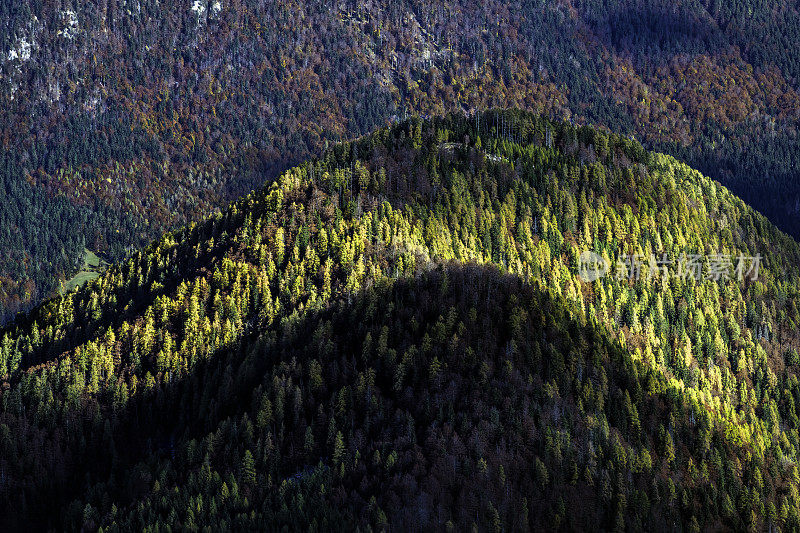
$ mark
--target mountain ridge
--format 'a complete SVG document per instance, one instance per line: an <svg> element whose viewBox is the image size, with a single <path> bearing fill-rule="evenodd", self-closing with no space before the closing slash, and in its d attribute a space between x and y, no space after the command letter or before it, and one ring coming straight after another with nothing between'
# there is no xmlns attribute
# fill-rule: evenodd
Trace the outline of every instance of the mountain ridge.
<svg viewBox="0 0 800 533"><path fill-rule="evenodd" d="M499 111L408 121L334 148L204 221L176 230L79 289L46 303L0 334L0 368L5 368L0 410L0 468L14 484L0 484L8 503L29 512L6 516L10 528L38 516L42 527L136 529L152 526L230 528L278 526L295 515L323 529L339 520L372 527L514 527L527 508L529 528L573 528L598 521L606 528L787 527L799 524L797 490L798 308L800 246L724 188L670 157L647 152L635 141L599 130L555 122L523 112ZM577 274L582 248L614 258L637 253L764 255L758 279L622 278L612 275L587 284ZM460 428L434 435L453 445L477 431L519 448L517 413L534 412L535 446L522 461L471 442L469 451L401 444L428 439L430 428ZM452 496L438 488L448 476L431 476L428 466L442 460L445 473L455 454L466 490ZM587 498L596 503L584 513L565 513Z"/></svg>

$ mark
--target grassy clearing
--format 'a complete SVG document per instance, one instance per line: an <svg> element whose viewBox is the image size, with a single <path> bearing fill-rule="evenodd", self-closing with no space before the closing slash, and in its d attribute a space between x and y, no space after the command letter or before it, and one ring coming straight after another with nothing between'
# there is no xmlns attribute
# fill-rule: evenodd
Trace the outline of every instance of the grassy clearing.
<svg viewBox="0 0 800 533"><path fill-rule="evenodd" d="M83 258L84 264L82 269L72 278L64 284L64 290L70 291L82 285L87 282L97 278L104 271L108 264L100 258L92 251L85 249Z"/></svg>

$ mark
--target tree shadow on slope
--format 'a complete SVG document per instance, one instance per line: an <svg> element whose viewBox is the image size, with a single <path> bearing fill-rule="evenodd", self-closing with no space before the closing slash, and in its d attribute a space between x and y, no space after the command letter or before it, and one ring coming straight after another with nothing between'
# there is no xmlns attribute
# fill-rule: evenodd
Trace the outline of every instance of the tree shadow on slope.
<svg viewBox="0 0 800 533"><path fill-rule="evenodd" d="M70 529L110 523L141 529L143 522L184 526L225 523L253 527L340 527L391 524L392 528L491 527L502 524L511 529L614 527L618 525L659 530L677 522L711 524L719 517L703 506L704 495L715 474L686 486L685 505L675 505L674 487L692 458L698 464L706 430L721 439L703 412L695 412L658 371L637 362L608 335L585 321L577 307L488 266L452 266L364 291L321 310L295 315L197 366L186 377L131 401L100 443L87 443L84 458L66 478L79 494L60 492L59 504L76 497L59 522ZM216 506L186 513L186 501L199 496ZM217 499L223 482L237 497Z"/></svg>
<svg viewBox="0 0 800 533"><path fill-rule="evenodd" d="M680 54L704 54L711 55L728 46L728 41L717 25L704 10L680 6L676 6L674 2L632 2L614 2L613 6L594 12L590 6L585 9L585 14L592 29L619 52L625 52L638 59L670 58Z"/></svg>

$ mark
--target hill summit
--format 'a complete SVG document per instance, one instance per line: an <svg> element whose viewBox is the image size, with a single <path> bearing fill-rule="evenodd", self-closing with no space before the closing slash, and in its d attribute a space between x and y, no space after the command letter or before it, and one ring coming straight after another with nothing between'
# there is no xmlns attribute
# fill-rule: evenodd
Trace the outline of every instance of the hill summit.
<svg viewBox="0 0 800 533"><path fill-rule="evenodd" d="M631 139L511 110L408 120L329 150L205 220L173 232L74 291L49 301L0 332L0 487L3 529L24 527L119 530L144 529L514 529L793 529L799 527L797 336L800 246L726 189L669 156L648 152Z"/></svg>

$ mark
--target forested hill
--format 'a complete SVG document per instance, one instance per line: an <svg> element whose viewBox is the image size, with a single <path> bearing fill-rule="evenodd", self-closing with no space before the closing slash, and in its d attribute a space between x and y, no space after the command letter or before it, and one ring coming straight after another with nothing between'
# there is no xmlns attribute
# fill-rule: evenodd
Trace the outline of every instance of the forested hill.
<svg viewBox="0 0 800 533"><path fill-rule="evenodd" d="M685 0L528 0L388 1L124 0L58 1L23 0L0 2L0 224L0 320L43 299L81 268L86 248L116 262L169 229L199 219L337 141L356 137L410 114L431 115L508 105L567 119L601 125L684 160L727 185L788 232L800 236L798 175L800 100L798 96L800 19L794 0L693 1Z"/></svg>
<svg viewBox="0 0 800 533"><path fill-rule="evenodd" d="M367 529L634 529L794 529L799 527L798 414L800 246L726 189L669 156L647 152L634 140L513 111L407 121L329 150L209 218L168 234L95 280L44 304L0 333L0 529L181 529ZM616 265L628 256L655 254L661 263L636 275L614 269L590 283L578 260L589 249ZM711 267L721 257L762 257L759 270ZM702 275L678 275L682 256L700 257Z"/></svg>

